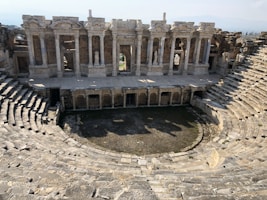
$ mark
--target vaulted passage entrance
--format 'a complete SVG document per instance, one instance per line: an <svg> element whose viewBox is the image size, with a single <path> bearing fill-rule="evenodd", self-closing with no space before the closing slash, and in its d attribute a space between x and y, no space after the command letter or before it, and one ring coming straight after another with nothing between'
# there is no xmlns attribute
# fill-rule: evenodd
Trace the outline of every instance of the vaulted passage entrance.
<svg viewBox="0 0 267 200"><path fill-rule="evenodd" d="M67 52L69 53L64 53L64 71L67 72L73 72L74 70L74 56L73 52Z"/></svg>
<svg viewBox="0 0 267 200"><path fill-rule="evenodd" d="M19 74L24 73L29 73L29 61L28 57L17 57L18 67Z"/></svg>
<svg viewBox="0 0 267 200"><path fill-rule="evenodd" d="M126 106L136 106L136 94L130 93L132 94L127 94L126 99Z"/></svg>
<svg viewBox="0 0 267 200"><path fill-rule="evenodd" d="M132 49L131 45L120 45L119 63L119 71L120 73L127 72L131 72L132 68L131 70L131 65Z"/></svg>
<svg viewBox="0 0 267 200"><path fill-rule="evenodd" d="M57 102L60 102L60 89L58 88L52 88L54 89L50 89L50 106L56 106Z"/></svg>
<svg viewBox="0 0 267 200"><path fill-rule="evenodd" d="M95 94L93 95L89 95L88 99L89 101L89 108L92 109L98 109L100 107L99 100L99 95Z"/></svg>

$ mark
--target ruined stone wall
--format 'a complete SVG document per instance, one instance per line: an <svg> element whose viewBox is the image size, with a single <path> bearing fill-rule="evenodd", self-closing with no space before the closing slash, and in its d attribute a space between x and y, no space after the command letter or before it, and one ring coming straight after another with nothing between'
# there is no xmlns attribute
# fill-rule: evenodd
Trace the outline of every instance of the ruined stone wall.
<svg viewBox="0 0 267 200"><path fill-rule="evenodd" d="M42 58L41 49L40 40L39 36L34 35L33 38L34 48L35 64L40 65L42 65L43 61L42 63Z"/></svg>
<svg viewBox="0 0 267 200"><path fill-rule="evenodd" d="M83 64L88 64L89 61L88 54L89 56L88 51L88 36L86 35L80 35L79 41L79 45L80 59L80 63Z"/></svg>
<svg viewBox="0 0 267 200"><path fill-rule="evenodd" d="M54 35L50 34L46 34L45 36L45 40L47 52L47 63L50 64L56 64L56 54L55 43L55 39Z"/></svg>
<svg viewBox="0 0 267 200"><path fill-rule="evenodd" d="M104 40L105 48L105 63L108 64L112 64L112 36L110 31L106 31Z"/></svg>

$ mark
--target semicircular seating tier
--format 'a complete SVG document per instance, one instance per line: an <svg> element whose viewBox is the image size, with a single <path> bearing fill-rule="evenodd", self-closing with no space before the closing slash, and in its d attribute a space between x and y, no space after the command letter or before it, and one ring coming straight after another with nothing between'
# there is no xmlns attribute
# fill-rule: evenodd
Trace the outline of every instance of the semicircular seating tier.
<svg viewBox="0 0 267 200"><path fill-rule="evenodd" d="M144 156L139 156L100 149L92 145L84 145L82 140L77 137L71 137L51 121L47 114L47 101L39 96L29 88L6 76L1 74L1 111L0 142L1 146L0 157L0 198L5 199L147 199L182 199L263 199L267 197L266 143L267 125L266 99L267 95L267 46L260 48L258 53L247 58L245 64L237 67L226 77L207 91L207 97L202 99L194 98L193 104L201 108L218 122L220 130L202 115L201 127L204 133L203 141L195 148L186 152L157 154Z"/></svg>

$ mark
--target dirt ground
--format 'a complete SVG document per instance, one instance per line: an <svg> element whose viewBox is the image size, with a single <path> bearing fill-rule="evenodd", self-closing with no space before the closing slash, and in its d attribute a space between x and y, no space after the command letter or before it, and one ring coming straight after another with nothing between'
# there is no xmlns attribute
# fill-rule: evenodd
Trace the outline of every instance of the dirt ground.
<svg viewBox="0 0 267 200"><path fill-rule="evenodd" d="M88 144L93 143L103 148L119 152L125 152L140 155L168 152L178 152L191 145L197 140L199 133L195 116L191 114L189 107L161 107L159 108L133 108L109 110L89 111L67 113L63 119L62 126L65 131L69 133L77 133L80 137L87 138Z"/></svg>

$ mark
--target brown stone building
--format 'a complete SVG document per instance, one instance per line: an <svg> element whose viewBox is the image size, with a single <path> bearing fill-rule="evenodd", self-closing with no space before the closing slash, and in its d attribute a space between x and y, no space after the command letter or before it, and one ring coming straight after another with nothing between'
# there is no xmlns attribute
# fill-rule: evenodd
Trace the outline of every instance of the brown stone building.
<svg viewBox="0 0 267 200"><path fill-rule="evenodd" d="M125 21L118 19L114 19L110 22L105 22L105 18L96 18L92 16L90 11L87 21L81 21L76 17L55 17L51 20L46 20L44 16L23 16L23 27L25 31L29 48L29 55L25 56L25 63L29 61L29 77L50 77L81 76L96 77L126 75L162 75L185 74L208 74L209 66L209 55L211 43L211 39L214 32L214 23L202 23L198 26L194 26L194 22L175 22L171 25L166 24L166 19L160 20L152 20L150 25L143 24L141 20L129 20ZM22 67L19 61L17 67L19 72ZM23 59L20 55L19 59Z"/></svg>

